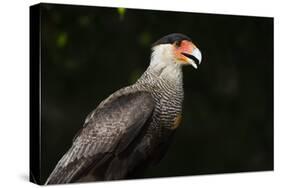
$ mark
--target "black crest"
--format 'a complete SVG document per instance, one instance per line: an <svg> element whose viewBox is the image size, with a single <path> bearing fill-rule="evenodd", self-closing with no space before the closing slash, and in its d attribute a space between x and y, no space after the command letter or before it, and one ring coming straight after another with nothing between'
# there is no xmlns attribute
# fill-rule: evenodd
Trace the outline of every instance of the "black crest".
<svg viewBox="0 0 281 188"><path fill-rule="evenodd" d="M154 43L153 43L152 47L153 47L160 44L172 44L177 41L186 40L191 41L191 39L187 36L183 34L179 33L174 33L167 35L163 37Z"/></svg>

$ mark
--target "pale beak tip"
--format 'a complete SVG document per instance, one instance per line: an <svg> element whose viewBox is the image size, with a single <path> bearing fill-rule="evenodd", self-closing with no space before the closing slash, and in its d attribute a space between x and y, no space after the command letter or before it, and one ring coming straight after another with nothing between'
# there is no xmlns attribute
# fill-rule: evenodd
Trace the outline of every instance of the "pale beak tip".
<svg viewBox="0 0 281 188"><path fill-rule="evenodd" d="M201 64L202 59L202 55L199 49L197 48L196 47L193 51L192 55L197 59L198 59L198 64Z"/></svg>
<svg viewBox="0 0 281 188"><path fill-rule="evenodd" d="M198 68L197 64L194 62L189 63L196 69Z"/></svg>

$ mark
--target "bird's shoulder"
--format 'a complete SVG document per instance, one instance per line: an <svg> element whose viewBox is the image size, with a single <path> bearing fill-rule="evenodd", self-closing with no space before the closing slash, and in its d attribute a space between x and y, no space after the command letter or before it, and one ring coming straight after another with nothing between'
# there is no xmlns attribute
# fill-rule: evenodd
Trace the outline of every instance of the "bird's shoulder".
<svg viewBox="0 0 281 188"><path fill-rule="evenodd" d="M107 98L100 102L96 109L89 113L85 120L84 125L84 127L88 125L91 120L98 114L107 111L107 113L109 109L115 108L116 111L117 109L121 110L127 107L129 107L137 104L141 102L143 107L148 107L148 108L155 104L152 96L151 93L146 90L141 89L135 86L136 85L132 85L120 89L116 91L107 97Z"/></svg>

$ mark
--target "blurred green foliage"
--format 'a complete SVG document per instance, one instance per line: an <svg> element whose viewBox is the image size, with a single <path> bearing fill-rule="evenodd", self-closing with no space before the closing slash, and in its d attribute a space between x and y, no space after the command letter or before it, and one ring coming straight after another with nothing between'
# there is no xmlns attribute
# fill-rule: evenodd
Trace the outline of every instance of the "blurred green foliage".
<svg viewBox="0 0 281 188"><path fill-rule="evenodd" d="M117 8L118 13L119 13L121 21L123 18L124 20L125 12L126 14L126 9L124 8Z"/></svg>
<svg viewBox="0 0 281 188"><path fill-rule="evenodd" d="M65 46L67 42L67 34L64 32L63 32L59 34L57 38L57 46L60 48L66 47Z"/></svg>
<svg viewBox="0 0 281 188"><path fill-rule="evenodd" d="M188 67L183 68L185 94L183 123L176 133L169 152L158 165L150 168L143 177L149 177L170 176L264 170L273 169L273 18L264 18L202 14L130 9L42 4L42 50L42 173L43 179L47 177L58 161L70 146L75 133L82 127L85 117L104 99L117 90L127 85L134 83L145 70L149 63L151 51L150 47L153 42L169 33L179 32L190 36L202 52L203 60L198 70Z"/></svg>
<svg viewBox="0 0 281 188"><path fill-rule="evenodd" d="M145 32L145 31L141 33L139 39L139 41L140 45L148 47L151 46L152 42L151 36L149 32Z"/></svg>

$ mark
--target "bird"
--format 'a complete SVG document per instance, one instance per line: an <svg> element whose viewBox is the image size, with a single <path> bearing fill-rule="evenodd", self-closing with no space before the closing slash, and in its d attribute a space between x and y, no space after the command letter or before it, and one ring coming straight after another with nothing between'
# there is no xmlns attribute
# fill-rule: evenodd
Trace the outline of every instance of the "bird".
<svg viewBox="0 0 281 188"><path fill-rule="evenodd" d="M189 65L197 69L202 59L202 55L199 49L188 36L180 33L172 33L161 38L152 44L150 63L146 70L134 84L127 86L116 91L98 105L86 118L83 126L74 138L72 144L67 152L63 155L44 184L57 184L79 182L114 180L131 179L143 174L148 167L159 162L167 152L175 131L180 125L182 118L182 108L184 96L183 79L182 66Z"/></svg>

